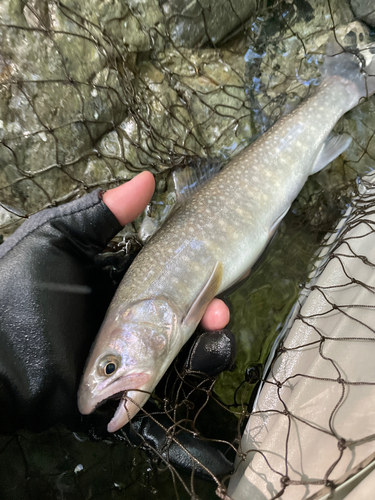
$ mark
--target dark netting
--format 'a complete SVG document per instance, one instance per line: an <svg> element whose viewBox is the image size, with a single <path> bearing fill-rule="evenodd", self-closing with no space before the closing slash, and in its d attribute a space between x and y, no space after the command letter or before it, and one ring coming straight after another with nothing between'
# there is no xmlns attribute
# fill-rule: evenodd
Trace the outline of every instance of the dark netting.
<svg viewBox="0 0 375 500"><path fill-rule="evenodd" d="M0 439L0 497L7 499L39 498L90 499L114 498L196 499L225 498L234 461L236 472L228 491L233 500L245 498L323 498L320 489L338 487L373 460L373 432L361 416L371 414L371 391L375 383L371 360L373 345L373 257L368 253L374 233L373 189L370 179L364 179L358 192L357 178L375 166L375 129L374 98L369 98L345 115L336 126L337 132L347 132L353 139L350 147L324 170L310 178L289 212L261 262L246 282L227 297L232 307L231 327L238 346L237 368L212 379L186 369L183 352L154 393L153 399L128 427L104 439L92 433L73 434L60 425L39 435L24 431ZM74 199L95 188L116 186L146 168L156 175L156 195L146 215L158 221L175 200L171 172L175 165L190 167L213 158L224 163L237 154L278 119L310 95L318 84L325 46L332 32L343 41L343 50L355 51L359 41L371 39L375 13L370 1L344 0L244 0L196 1L176 0L48 1L1 0L0 7L0 234L6 238L30 214ZM351 205L347 222L322 263L316 256L325 234L333 228ZM140 248L138 232L142 217L125 229L110 250ZM319 281L333 261L341 269L340 282ZM354 412L356 393L369 390L368 402ZM299 394L316 395L314 403L293 397L293 389L307 386ZM277 337L284 339L270 360L268 371L263 368ZM346 331L336 338L331 326L347 322ZM302 293L288 323L288 315L302 288ZM258 393L254 410L241 444L241 439ZM292 330L304 327L304 333L291 337ZM355 360L346 355L361 346ZM310 366L304 355L314 359ZM364 368L357 374L352 366Z"/></svg>

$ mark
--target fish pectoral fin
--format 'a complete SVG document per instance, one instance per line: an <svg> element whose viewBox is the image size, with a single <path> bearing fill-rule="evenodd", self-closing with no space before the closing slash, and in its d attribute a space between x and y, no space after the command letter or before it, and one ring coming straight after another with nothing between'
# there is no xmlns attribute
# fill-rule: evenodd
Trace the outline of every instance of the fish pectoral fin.
<svg viewBox="0 0 375 500"><path fill-rule="evenodd" d="M218 291L222 280L223 272L223 265L220 261L215 264L215 266L213 270L207 281L198 295L192 304L182 322L183 326L188 326L194 323L198 323L203 315L207 307Z"/></svg>
<svg viewBox="0 0 375 500"><path fill-rule="evenodd" d="M351 142L352 139L350 135L345 133L340 135L332 132L328 137L324 143L318 154L311 170L311 174L314 174L318 172L335 159L343 152L345 151Z"/></svg>
<svg viewBox="0 0 375 500"><path fill-rule="evenodd" d="M269 238L268 243L272 239L281 222L288 212L290 208L290 206L288 206L288 207L273 223L269 230Z"/></svg>

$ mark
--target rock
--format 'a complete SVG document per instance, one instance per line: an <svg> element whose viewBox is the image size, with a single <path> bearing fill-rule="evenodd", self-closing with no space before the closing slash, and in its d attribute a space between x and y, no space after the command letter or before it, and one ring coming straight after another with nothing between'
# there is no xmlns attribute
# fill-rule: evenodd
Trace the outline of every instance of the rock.
<svg viewBox="0 0 375 500"><path fill-rule="evenodd" d="M229 2L225 0L207 0L201 1L195 0L191 1L183 0L167 0L162 3L162 7L166 17L166 25L172 39L177 45L188 47L202 46L208 43L214 46L224 39L227 35L237 28L242 26L248 21L250 16L255 16L257 12L261 12L266 5L266 1L248 0L233 0Z"/></svg>
<svg viewBox="0 0 375 500"><path fill-rule="evenodd" d="M0 29L1 48L0 63L0 178L1 204L11 206L14 212L29 214L75 195L81 183L69 170L70 166L78 162L82 155L94 147L96 140L113 127L113 123L122 120L127 113L127 106L117 73L109 67L108 60L112 49L107 43L107 51L98 46L94 36L90 37L82 25L69 21L54 2L38 2L34 11L26 3L7 1L1 2L0 11L2 22Z"/></svg>
<svg viewBox="0 0 375 500"><path fill-rule="evenodd" d="M0 55L0 150L0 198L2 205L11 207L12 214L4 207L1 213L2 225L17 219L16 213L26 215L77 196L100 185L106 187L129 179L140 170L147 168L155 173L165 171L185 156L220 156L225 159L247 144L253 132L251 112L241 76L245 66L243 54L209 49L194 51L167 45L164 27L165 18L156 2L111 2L110 10L102 1L90 0L80 3L70 0L61 5L47 0L25 4L17 1L12 9L10 0L6 0L0 7L1 16L4 21L0 29L2 51Z"/></svg>
<svg viewBox="0 0 375 500"><path fill-rule="evenodd" d="M349 0L354 13L359 19L365 22L370 26L375 27L375 8L373 0Z"/></svg>

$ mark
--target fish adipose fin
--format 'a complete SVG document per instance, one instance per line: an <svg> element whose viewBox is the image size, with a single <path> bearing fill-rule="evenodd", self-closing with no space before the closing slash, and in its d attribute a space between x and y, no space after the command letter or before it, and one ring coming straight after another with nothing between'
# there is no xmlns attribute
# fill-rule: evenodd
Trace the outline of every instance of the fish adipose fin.
<svg viewBox="0 0 375 500"><path fill-rule="evenodd" d="M199 322L211 300L214 298L218 291L222 280L223 274L223 266L222 262L217 262L210 276L195 300L194 301L191 306L182 322L183 326L189 326L193 324L197 324Z"/></svg>
<svg viewBox="0 0 375 500"><path fill-rule="evenodd" d="M328 137L324 143L318 154L311 170L311 174L314 174L318 172L335 159L343 152L347 149L350 144L352 139L349 134L344 134L340 135L332 132Z"/></svg>

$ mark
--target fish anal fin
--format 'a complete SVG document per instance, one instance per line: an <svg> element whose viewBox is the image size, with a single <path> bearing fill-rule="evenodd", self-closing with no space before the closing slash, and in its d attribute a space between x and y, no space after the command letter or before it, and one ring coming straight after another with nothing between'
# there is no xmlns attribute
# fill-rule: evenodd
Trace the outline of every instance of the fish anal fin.
<svg viewBox="0 0 375 500"><path fill-rule="evenodd" d="M196 324L199 322L211 300L214 298L218 291L222 280L223 274L223 266L222 262L217 262L214 268L207 281L198 295L190 307L187 313L182 322L183 326L188 326L192 324Z"/></svg>
<svg viewBox="0 0 375 500"><path fill-rule="evenodd" d="M351 142L352 139L350 135L345 133L340 135L332 132L327 138L318 154L311 170L311 174L314 174L318 172L335 159L342 153L345 151Z"/></svg>

